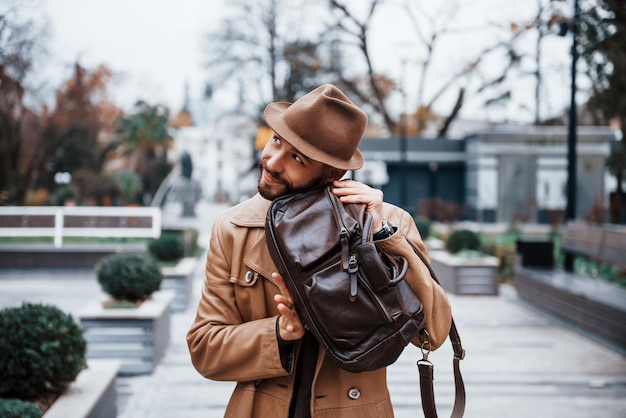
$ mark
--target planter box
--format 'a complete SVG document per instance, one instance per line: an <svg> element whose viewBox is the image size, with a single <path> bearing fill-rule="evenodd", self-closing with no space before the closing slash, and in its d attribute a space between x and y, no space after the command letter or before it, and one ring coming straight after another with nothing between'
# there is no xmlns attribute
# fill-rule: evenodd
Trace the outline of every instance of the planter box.
<svg viewBox="0 0 626 418"><path fill-rule="evenodd" d="M117 360L89 360L88 368L80 372L76 379L69 387L65 393L59 397L45 413L42 418L111 418L117 416L115 381L120 364Z"/></svg>
<svg viewBox="0 0 626 418"><path fill-rule="evenodd" d="M430 255L432 267L443 288L448 292L459 295L469 294L474 295L498 295L498 277L497 273L499 265L499 259L492 256L485 256L474 258L466 258L456 256L444 251L431 251Z"/></svg>
<svg viewBox="0 0 626 418"><path fill-rule="evenodd" d="M180 312L185 310L192 295L193 283L193 277L197 264L197 259L194 257L185 257L175 266L162 268L163 280L161 286L162 290L172 289L176 293L172 305L172 312Z"/></svg>
<svg viewBox="0 0 626 418"><path fill-rule="evenodd" d="M156 292L137 309L105 309L101 303L109 299L109 295L104 295L89 303L77 314L87 342L87 359L118 359L122 362L119 371L120 375L131 375L151 373L163 355L170 339L170 327L171 305L175 295L174 290L165 290Z"/></svg>

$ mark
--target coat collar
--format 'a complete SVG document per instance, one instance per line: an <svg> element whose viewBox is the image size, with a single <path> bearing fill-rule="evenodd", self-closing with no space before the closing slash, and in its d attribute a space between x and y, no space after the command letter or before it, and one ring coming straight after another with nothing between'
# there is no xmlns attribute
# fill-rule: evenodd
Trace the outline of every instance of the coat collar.
<svg viewBox="0 0 626 418"><path fill-rule="evenodd" d="M245 227L264 227L266 220L266 214L271 202L263 197L258 193L247 201L243 203L231 219L231 222L235 225Z"/></svg>

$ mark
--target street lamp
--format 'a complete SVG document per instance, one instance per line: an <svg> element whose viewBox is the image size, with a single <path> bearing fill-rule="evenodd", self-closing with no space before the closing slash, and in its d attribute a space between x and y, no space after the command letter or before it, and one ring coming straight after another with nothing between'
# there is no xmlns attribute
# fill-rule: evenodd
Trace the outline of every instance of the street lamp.
<svg viewBox="0 0 626 418"><path fill-rule="evenodd" d="M571 55L572 59L571 68L571 93L569 115L568 137L567 160L567 186L566 221L572 221L576 219L576 203L577 195L576 191L577 181L577 132L576 93L577 89L576 82L576 68L578 56L577 48L578 44L579 18L580 13L579 4L579 0L574 0L574 13L572 22L568 29L572 32L572 40ZM573 271L573 263L574 259L573 255L566 253L564 261L564 269L569 272ZM562 25L561 35L565 35L567 32Z"/></svg>
<svg viewBox="0 0 626 418"><path fill-rule="evenodd" d="M407 97L405 81L407 60L403 58L402 63L401 85L400 88L403 100L402 105L403 107L401 116L399 121L400 123L400 136L399 140L400 162L400 207L407 209L406 208L408 203L407 194L407 137L408 133L407 126Z"/></svg>

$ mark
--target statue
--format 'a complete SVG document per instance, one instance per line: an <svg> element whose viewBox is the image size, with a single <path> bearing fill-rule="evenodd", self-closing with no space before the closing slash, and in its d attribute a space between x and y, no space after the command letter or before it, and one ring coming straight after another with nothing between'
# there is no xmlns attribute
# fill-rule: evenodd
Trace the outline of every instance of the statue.
<svg viewBox="0 0 626 418"><path fill-rule="evenodd" d="M192 178L192 172L193 168L191 156L186 151L181 156L181 176L176 180L172 186L171 195L169 198L182 204L182 212L181 217L196 217L195 207L201 196L201 187L198 181Z"/></svg>

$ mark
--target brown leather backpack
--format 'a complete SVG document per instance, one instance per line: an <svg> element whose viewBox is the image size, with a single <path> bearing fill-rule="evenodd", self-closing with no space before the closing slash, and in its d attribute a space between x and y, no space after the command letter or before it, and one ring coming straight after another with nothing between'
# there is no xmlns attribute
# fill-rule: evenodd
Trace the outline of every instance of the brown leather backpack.
<svg viewBox="0 0 626 418"><path fill-rule="evenodd" d="M395 362L406 346L416 336L420 336L424 358L418 362L423 409L426 417L437 417L432 386L433 366L428 360L428 335L424 327L425 322L422 304L404 280L407 269L407 260L379 252L372 238L372 220L362 204L342 204L328 187L307 190L274 199L267 211L266 236L270 254L290 293L299 316L318 341L342 368L355 373L385 367ZM465 355L453 321L450 333L450 338L455 352L454 361L456 396L452 417L462 417L465 403L465 391L459 368L459 362ZM434 280L435 276L429 264L418 248L409 240L417 254L428 267Z"/></svg>

